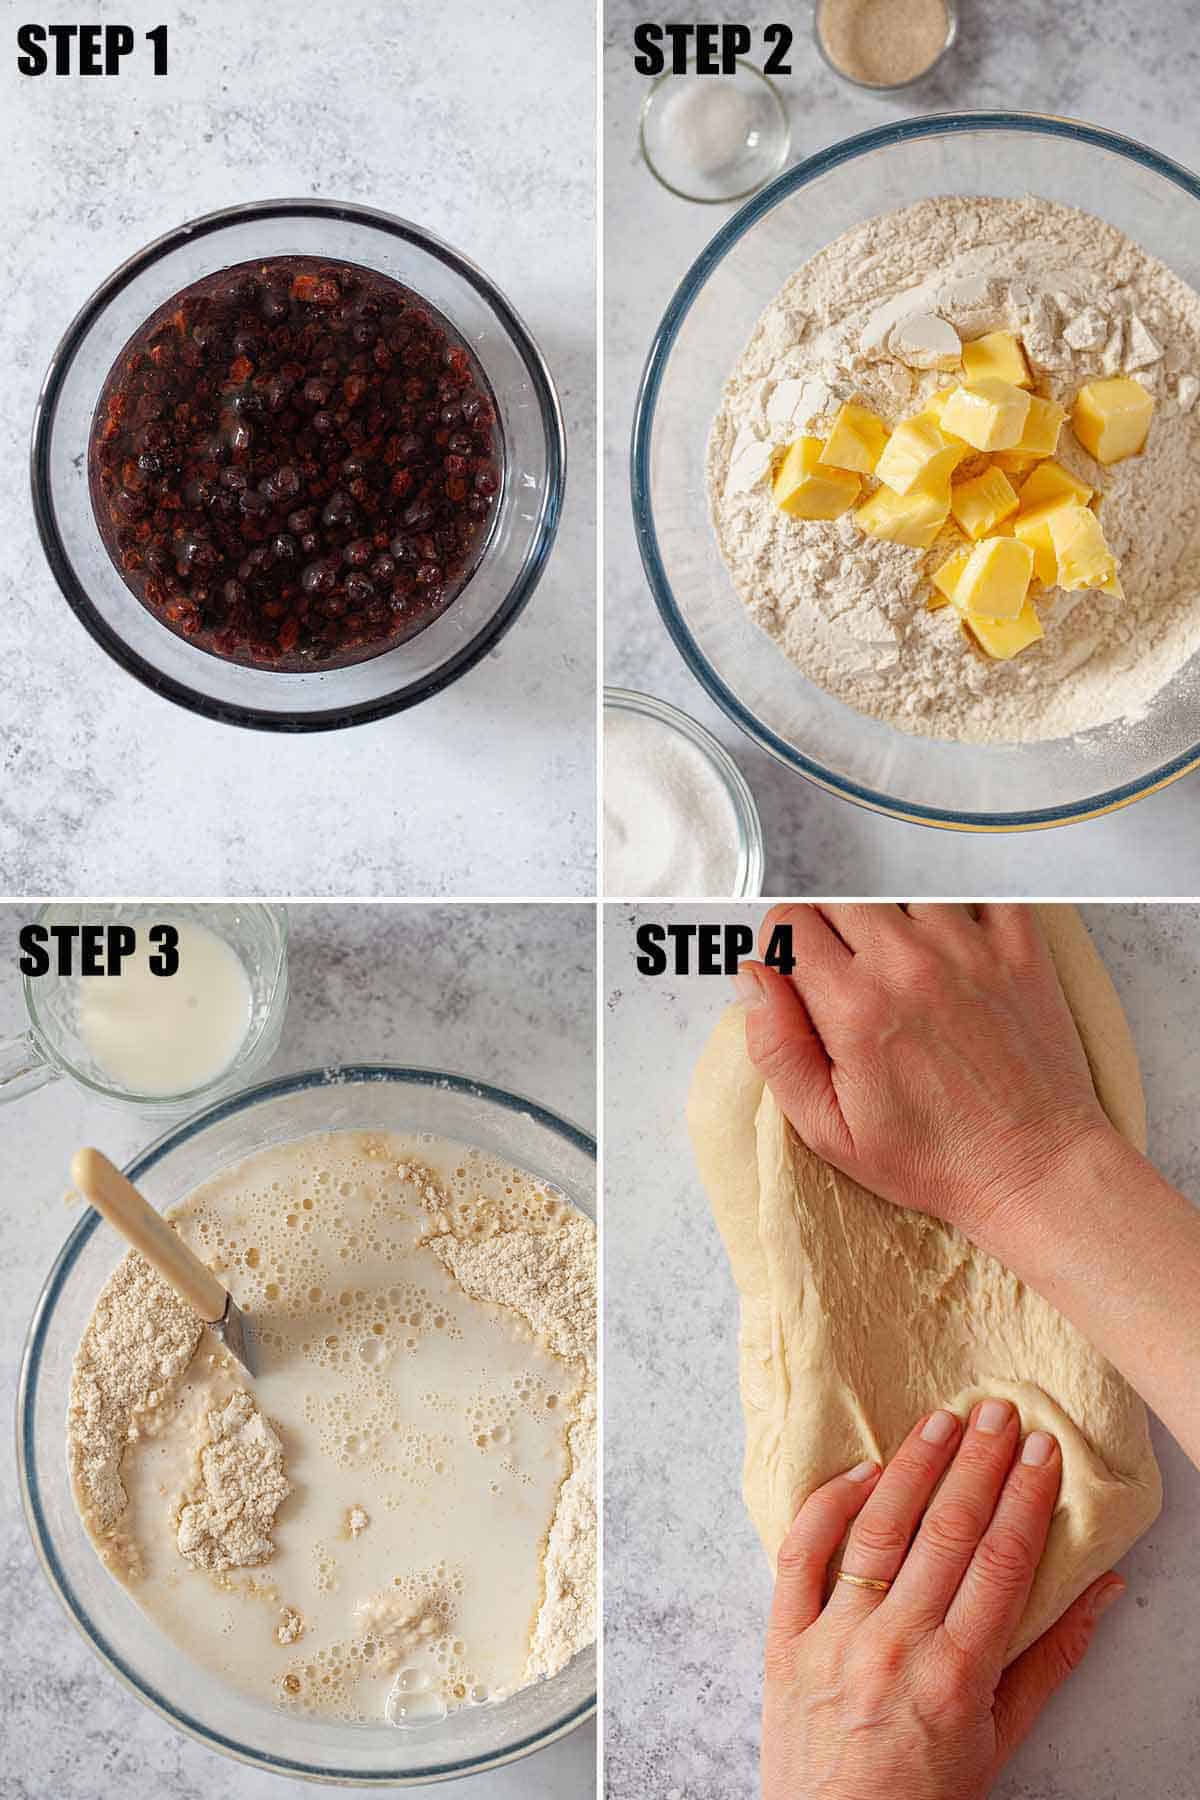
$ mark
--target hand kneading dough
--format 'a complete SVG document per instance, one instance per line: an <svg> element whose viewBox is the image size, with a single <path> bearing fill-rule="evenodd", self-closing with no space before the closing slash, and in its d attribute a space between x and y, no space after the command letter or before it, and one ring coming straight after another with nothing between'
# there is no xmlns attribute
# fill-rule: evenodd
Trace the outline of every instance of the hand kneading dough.
<svg viewBox="0 0 1200 1800"><path fill-rule="evenodd" d="M740 1293L740 1377L746 1425L744 1499L772 1563L799 1504L816 1486L867 1457L886 1462L921 1415L941 1405L961 1416L987 1394L1008 1397L1019 1409L1023 1432L1044 1426L1063 1447L1063 1480L1049 1541L1008 1660L1041 1635L1096 1576L1110 1568L1157 1516L1162 1492L1142 1403L1119 1375L1052 1307L948 1225L878 1199L820 1160L800 1142L747 1058L742 1010L734 1008L719 1021L695 1071L688 1111L694 1149ZM1103 1105L1116 1126L1140 1148L1145 1148L1145 1113L1136 1055L1118 999L1075 911L1061 906L1038 909Z"/></svg>

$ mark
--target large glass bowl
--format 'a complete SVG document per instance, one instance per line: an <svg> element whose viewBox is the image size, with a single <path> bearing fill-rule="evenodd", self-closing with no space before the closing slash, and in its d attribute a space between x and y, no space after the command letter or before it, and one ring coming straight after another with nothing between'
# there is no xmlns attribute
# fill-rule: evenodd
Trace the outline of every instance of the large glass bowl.
<svg viewBox="0 0 1200 1800"><path fill-rule="evenodd" d="M94 639L128 672L177 704L226 723L289 732L333 729L380 719L441 691L493 648L524 607L544 569L558 527L565 477L565 437L557 396L547 367L522 321L492 282L462 255L417 225L375 210L319 200L278 200L231 208L185 223L136 254L105 281L73 320L53 357L37 404L32 447L33 503L42 544L63 595ZM504 481L483 559L459 597L421 633L376 657L349 667L292 673L242 667L198 648L160 623L126 587L104 548L90 505L86 461L93 412L106 374L132 334L164 300L203 276L239 262L284 255L316 255L377 269L411 288L445 314L478 357L495 396L505 447Z"/></svg>
<svg viewBox="0 0 1200 1800"><path fill-rule="evenodd" d="M938 194L1039 196L1091 211L1118 227L1200 290L1200 180L1133 140L1080 123L1032 115L979 113L912 118L847 139L786 171L736 214L716 235L675 292L653 343L638 398L631 455L634 522L647 574L667 627L692 671L731 718L776 759L838 795L893 816L956 829L1003 830L1043 827L1101 814L1163 786L1200 762L1198 671L1190 665L1168 684L1142 719L1101 726L1070 738L1002 747L915 737L855 711L811 683L749 619L721 558L710 522L705 479L705 447L724 384L766 306L799 265L840 234L874 216Z"/></svg>
<svg viewBox="0 0 1200 1800"><path fill-rule="evenodd" d="M354 1726L293 1715L239 1694L188 1658L140 1611L127 1591L106 1571L83 1528L72 1497L64 1446L72 1360L100 1288L122 1254L121 1243L90 1208L74 1229L49 1276L33 1318L24 1356L18 1401L18 1464L28 1524L47 1576L84 1639L120 1678L165 1718L212 1748L271 1771L318 1782L400 1787L473 1773L513 1760L563 1735L595 1711L595 1651L581 1653L558 1675L495 1704L455 1711L439 1724L403 1731L387 1726ZM160 1210L183 1197L200 1182L262 1147L326 1130L363 1129L429 1132L486 1149L558 1187L590 1217L595 1217L595 1144L585 1133L533 1102L457 1075L390 1065L357 1065L293 1075L252 1088L205 1111L161 1138L129 1166L128 1173Z"/></svg>

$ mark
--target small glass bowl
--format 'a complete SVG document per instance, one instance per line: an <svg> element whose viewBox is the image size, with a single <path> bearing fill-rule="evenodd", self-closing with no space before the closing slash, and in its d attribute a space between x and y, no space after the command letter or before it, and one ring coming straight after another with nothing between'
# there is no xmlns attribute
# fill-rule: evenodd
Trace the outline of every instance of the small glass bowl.
<svg viewBox="0 0 1200 1800"><path fill-rule="evenodd" d="M214 1750L279 1776L353 1787L407 1787L467 1775L515 1760L565 1735L596 1711L596 1655L593 1647L580 1652L557 1674L492 1705L462 1708L440 1723L408 1730L292 1715L230 1687L168 1639L103 1565L82 1524L72 1494L65 1441L68 1395L76 1350L101 1288L123 1253L123 1245L90 1207L75 1226L48 1277L30 1326L21 1372L17 1411L19 1480L27 1521L44 1572L76 1629L107 1668L166 1721ZM173 1129L136 1158L125 1171L161 1212L206 1179L263 1147L337 1129L426 1132L490 1151L558 1188L594 1220L596 1145L589 1135L535 1102L456 1074L381 1063L312 1070L267 1082L224 1100Z"/></svg>
<svg viewBox="0 0 1200 1800"><path fill-rule="evenodd" d="M650 695L611 686L604 689L604 710L627 711L649 719L678 733L703 754L725 790L735 817L738 847L737 876L730 896L702 896L709 898L755 898L763 893L765 854L761 822L755 799L740 769L718 740L694 719L673 705ZM604 885L605 897L614 897Z"/></svg>
<svg viewBox="0 0 1200 1800"><path fill-rule="evenodd" d="M842 80L862 91L879 94L893 94L909 89L926 80L938 68L956 40L958 28L958 13L957 0L943 0L947 17L947 34L941 47L930 62L917 73L900 81L891 83L871 82L855 76L834 60L823 39L821 28L821 17L830 0L816 0L813 10L813 36L819 54L829 69Z"/></svg>
<svg viewBox="0 0 1200 1800"><path fill-rule="evenodd" d="M64 596L91 636L130 674L182 707L229 724L290 733L334 729L376 720L405 709L449 686L493 648L524 607L544 569L558 528L565 480L565 434L558 400L547 366L522 321L492 282L461 254L413 223L370 209L316 199L266 201L223 210L184 224L144 248L112 274L77 313L52 359L36 408L32 448L33 506L43 547ZM128 339L163 301L204 276L237 263L288 255L316 255L378 270L416 291L449 319L477 356L495 396L504 444L504 483L483 557L466 587L446 610L414 638L350 667L294 672L247 668L197 648L159 622L125 585L104 548L90 503L87 463L92 416L103 382Z"/></svg>
<svg viewBox="0 0 1200 1800"><path fill-rule="evenodd" d="M698 75L691 67L684 75L669 71L654 82L645 95L640 118L640 147L646 164L659 183L681 199L707 204L719 204L744 199L758 190L786 164L791 138L787 107L777 87L754 65L739 58L733 75ZM683 106L696 111L692 124L699 129L699 110L707 105L711 116L713 105L739 108L739 117L725 121L725 131L745 126L741 150L707 169L699 167L673 137L682 121L676 116Z"/></svg>
<svg viewBox="0 0 1200 1800"><path fill-rule="evenodd" d="M97 904L52 902L39 909L36 922L41 925L151 924L168 918L202 926L224 939L240 960L250 985L250 1015L242 1045L231 1063L203 1085L172 1094L147 1095L121 1087L96 1063L78 1031L78 980L52 972L42 977L22 976L22 990L30 1027L24 1034L0 1045L0 1102L8 1102L63 1075L105 1101L164 1123L245 1085L263 1071L278 1047L288 1004L288 916L286 907L259 903L134 902Z"/></svg>

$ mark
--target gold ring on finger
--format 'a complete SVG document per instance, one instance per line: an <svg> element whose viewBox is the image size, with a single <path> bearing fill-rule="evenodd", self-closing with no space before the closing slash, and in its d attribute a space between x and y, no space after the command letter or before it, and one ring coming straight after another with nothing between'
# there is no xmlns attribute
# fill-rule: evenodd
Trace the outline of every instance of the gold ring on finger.
<svg viewBox="0 0 1200 1800"><path fill-rule="evenodd" d="M881 1592L886 1592L892 1584L890 1580L857 1576L841 1568L837 1573L836 1579L858 1588Z"/></svg>

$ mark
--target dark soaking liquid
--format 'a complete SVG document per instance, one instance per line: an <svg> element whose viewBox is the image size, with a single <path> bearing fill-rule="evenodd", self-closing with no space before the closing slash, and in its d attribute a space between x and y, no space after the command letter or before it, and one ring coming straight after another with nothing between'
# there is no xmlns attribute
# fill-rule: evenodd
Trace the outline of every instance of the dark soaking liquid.
<svg viewBox="0 0 1200 1800"><path fill-rule="evenodd" d="M494 401L480 365L445 317L412 291L373 270L311 257L284 257L226 268L179 292L151 316L120 353L102 389L92 426L88 468L93 508L105 547L126 585L154 617L187 641L223 659L259 668L293 671L347 665L379 654L426 628L461 593L483 554L502 484L502 445Z"/></svg>

